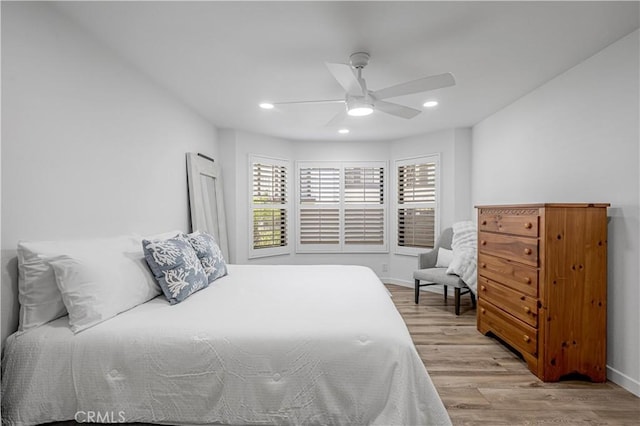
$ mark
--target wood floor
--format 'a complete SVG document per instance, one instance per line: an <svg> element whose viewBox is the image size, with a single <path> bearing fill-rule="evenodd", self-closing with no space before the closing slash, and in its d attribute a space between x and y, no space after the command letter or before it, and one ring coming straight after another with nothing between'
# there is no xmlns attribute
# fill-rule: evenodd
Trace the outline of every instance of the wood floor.
<svg viewBox="0 0 640 426"><path fill-rule="evenodd" d="M476 311L472 308L469 296L462 296L461 315L456 317L454 313L454 299L450 296L445 306L442 294L421 291L420 304L415 306L413 289L394 285L387 285L393 296L393 300L405 321L420 355L448 411L454 425L515 425L548 424L581 425L586 424L609 425L640 425L640 398L610 382L596 384L584 381L564 381L556 383L544 383L531 374L522 360L494 338L483 336L476 330Z"/></svg>

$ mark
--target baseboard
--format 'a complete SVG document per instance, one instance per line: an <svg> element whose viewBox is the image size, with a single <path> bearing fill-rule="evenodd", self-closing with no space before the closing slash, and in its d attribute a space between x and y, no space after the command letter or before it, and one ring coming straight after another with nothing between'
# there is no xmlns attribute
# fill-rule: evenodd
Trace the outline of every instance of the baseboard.
<svg viewBox="0 0 640 426"><path fill-rule="evenodd" d="M640 382L609 366L607 366L607 378L612 382L627 390L640 398Z"/></svg>
<svg viewBox="0 0 640 426"><path fill-rule="evenodd" d="M387 277L380 277L380 279L383 283L397 285L414 289L415 285L413 281L409 281ZM442 286L428 286L426 287L422 287L420 291L427 291L436 293L440 294L444 294L444 290Z"/></svg>
<svg viewBox="0 0 640 426"><path fill-rule="evenodd" d="M402 280L389 277L380 277L380 280L385 284L389 284L398 285L406 287L410 287L412 288L414 287L414 283L406 280Z"/></svg>

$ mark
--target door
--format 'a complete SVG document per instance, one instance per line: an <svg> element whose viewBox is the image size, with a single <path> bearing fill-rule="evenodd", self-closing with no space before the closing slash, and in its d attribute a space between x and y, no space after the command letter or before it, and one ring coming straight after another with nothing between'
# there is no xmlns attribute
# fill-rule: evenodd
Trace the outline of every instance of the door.
<svg viewBox="0 0 640 426"><path fill-rule="evenodd" d="M221 176L218 168L212 159L195 153L187 153L187 172L192 231L198 230L209 233L215 237L226 261L229 261L228 244L226 226L226 221Z"/></svg>

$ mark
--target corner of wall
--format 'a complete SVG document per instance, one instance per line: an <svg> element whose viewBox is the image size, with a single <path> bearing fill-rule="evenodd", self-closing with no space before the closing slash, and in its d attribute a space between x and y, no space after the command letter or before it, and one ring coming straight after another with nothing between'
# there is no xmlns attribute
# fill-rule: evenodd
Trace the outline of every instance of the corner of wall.
<svg viewBox="0 0 640 426"><path fill-rule="evenodd" d="M454 221L469 220L473 215L473 209L471 197L471 172L472 162L471 158L472 144L472 130L469 126L465 128L456 128L453 135L454 153Z"/></svg>
<svg viewBox="0 0 640 426"><path fill-rule="evenodd" d="M229 259L226 259L231 263L235 263L238 259L236 238L237 240L237 232L236 228L237 224L236 218L234 213L236 209L237 197L238 191L236 173L237 132L232 129L219 129L218 134L220 161L222 173L223 189L227 222L227 227L229 246Z"/></svg>

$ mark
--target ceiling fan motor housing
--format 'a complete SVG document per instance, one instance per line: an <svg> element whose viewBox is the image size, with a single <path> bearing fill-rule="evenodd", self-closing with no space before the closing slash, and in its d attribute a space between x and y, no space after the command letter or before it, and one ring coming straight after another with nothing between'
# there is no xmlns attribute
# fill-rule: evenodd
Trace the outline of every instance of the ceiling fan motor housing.
<svg viewBox="0 0 640 426"><path fill-rule="evenodd" d="M370 56L368 53L364 52L355 52L357 53L353 53L350 57L350 63L353 68L357 69L361 69L368 65L369 60Z"/></svg>

